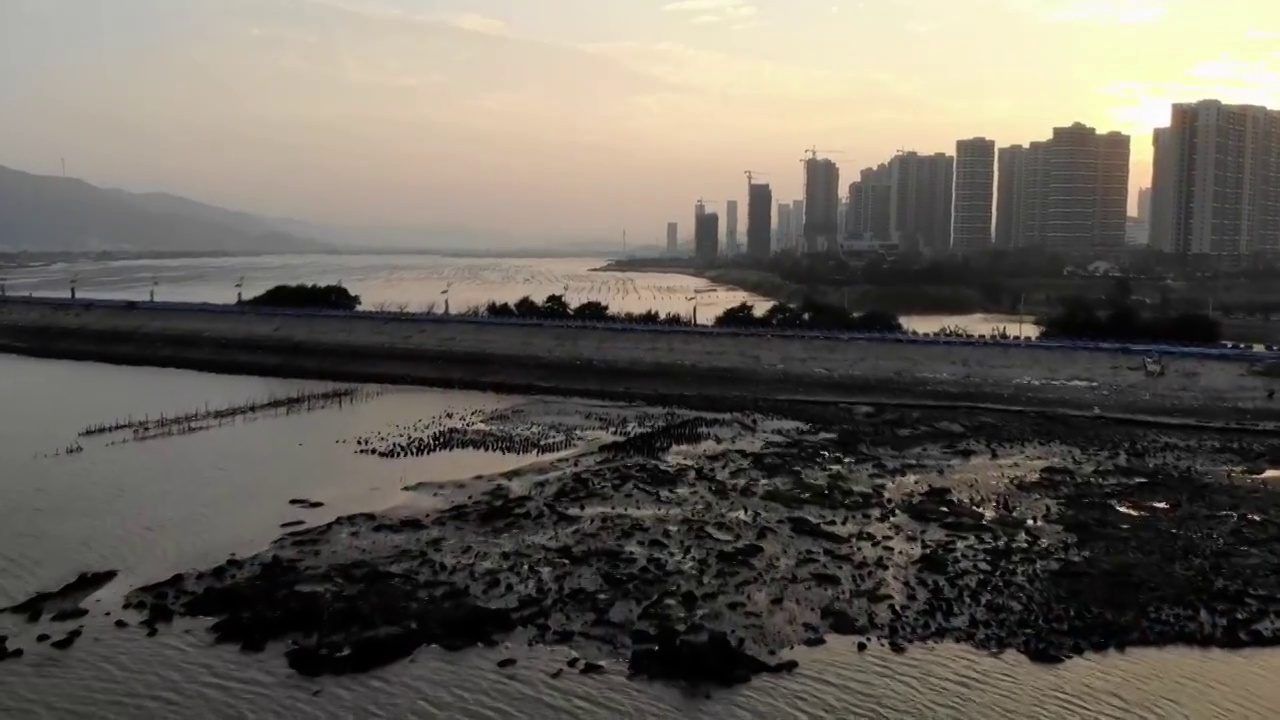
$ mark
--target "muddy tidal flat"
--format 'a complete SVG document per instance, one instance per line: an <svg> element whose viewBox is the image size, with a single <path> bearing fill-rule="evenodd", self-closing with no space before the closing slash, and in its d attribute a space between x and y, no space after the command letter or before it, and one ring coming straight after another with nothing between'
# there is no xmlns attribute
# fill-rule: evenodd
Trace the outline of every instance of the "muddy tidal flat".
<svg viewBox="0 0 1280 720"><path fill-rule="evenodd" d="M456 652L516 644L568 646L575 656L554 674L615 674L699 686L727 686L798 669L792 649L833 643L905 654L928 642L958 644L1047 664L1145 646L1263 647L1280 641L1280 533L1279 446L1269 434L1183 429L1045 414L780 404L767 413L729 414L602 404L575 411L570 403L534 404L466 417L444 432L430 420L343 442L374 461L465 447L518 447L537 456L519 470L415 488L425 501L289 532L259 554L180 574L129 593L123 604L148 633L162 633L178 617L200 618L216 642L272 655L305 676L358 674L403 661L428 645Z"/></svg>

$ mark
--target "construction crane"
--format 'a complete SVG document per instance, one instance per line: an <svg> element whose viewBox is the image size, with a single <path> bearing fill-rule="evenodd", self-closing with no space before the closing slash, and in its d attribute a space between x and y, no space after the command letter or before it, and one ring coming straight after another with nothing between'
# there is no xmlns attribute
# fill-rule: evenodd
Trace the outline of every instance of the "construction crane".
<svg viewBox="0 0 1280 720"><path fill-rule="evenodd" d="M749 170L745 170L744 173L748 181L749 185L753 183L755 176L764 176L768 174L764 173L760 173L755 171Z"/></svg>
<svg viewBox="0 0 1280 720"><path fill-rule="evenodd" d="M819 150L814 146L803 151L809 155L809 159L817 159L819 153L826 155L842 154L844 152L840 150Z"/></svg>

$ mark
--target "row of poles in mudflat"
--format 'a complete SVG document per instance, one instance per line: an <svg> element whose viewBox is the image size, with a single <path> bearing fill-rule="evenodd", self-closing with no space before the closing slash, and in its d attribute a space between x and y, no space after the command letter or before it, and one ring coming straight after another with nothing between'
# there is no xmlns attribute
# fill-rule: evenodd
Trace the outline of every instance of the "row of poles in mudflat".
<svg viewBox="0 0 1280 720"><path fill-rule="evenodd" d="M77 288L79 276L72 276L69 280L69 296L74 301L77 297ZM242 294L245 276L240 276L234 286L236 290L236 302L241 303L243 299ZM159 280L153 276L149 293L149 302L155 302L156 288L159 288ZM0 298L7 297L7 277L0 277Z"/></svg>
<svg viewBox="0 0 1280 720"><path fill-rule="evenodd" d="M360 386L351 386L312 391L300 391L287 395L274 395L233 405L210 409L208 405L201 409L173 415L162 414L155 418L147 416L140 418L127 417L109 422L86 426L78 433L79 437L92 437L128 431L135 435L149 436L198 425L214 424L245 415L281 410L288 414L295 412L308 412L346 403L370 399L380 393L379 389Z"/></svg>

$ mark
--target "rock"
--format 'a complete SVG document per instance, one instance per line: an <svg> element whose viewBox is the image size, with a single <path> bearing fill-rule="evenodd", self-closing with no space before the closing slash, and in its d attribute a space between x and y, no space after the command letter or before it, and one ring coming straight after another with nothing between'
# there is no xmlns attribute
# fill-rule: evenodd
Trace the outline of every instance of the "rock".
<svg viewBox="0 0 1280 720"><path fill-rule="evenodd" d="M806 637L803 641L803 645L806 647L813 648L822 646L828 643L824 637L820 635Z"/></svg>
<svg viewBox="0 0 1280 720"><path fill-rule="evenodd" d="M154 624L161 623L171 623L175 618L175 612L167 603L156 601L151 603L148 609L147 620Z"/></svg>
<svg viewBox="0 0 1280 720"><path fill-rule="evenodd" d="M114 622L115 627L120 628L125 628L129 627L129 623L123 619L116 619Z"/></svg>
<svg viewBox="0 0 1280 720"><path fill-rule="evenodd" d="M605 670L605 666L599 662L587 661L583 663L579 673L583 675L587 675L602 674Z"/></svg>
<svg viewBox="0 0 1280 720"><path fill-rule="evenodd" d="M78 635L69 633L69 634L59 639L53 641L49 644L52 647L59 650L65 650L70 648L77 639Z"/></svg>
<svg viewBox="0 0 1280 720"><path fill-rule="evenodd" d="M580 662L581 658L577 656L572 656L574 657L569 658L566 664L568 668L576 668Z"/></svg>
<svg viewBox="0 0 1280 720"><path fill-rule="evenodd" d="M41 633L36 636L35 641L38 643L43 643L48 641L51 639L51 635L47 633Z"/></svg>
<svg viewBox="0 0 1280 720"><path fill-rule="evenodd" d="M114 569L105 571L81 573L73 580L56 590L38 593L18 604L1 609L0 611L27 615L29 620L33 622L38 621L45 611L45 605L52 603L78 603L113 580L119 574Z"/></svg>
<svg viewBox="0 0 1280 720"><path fill-rule="evenodd" d="M866 642L861 640L857 642L856 648L859 653L865 652L869 648Z"/></svg>
<svg viewBox="0 0 1280 720"><path fill-rule="evenodd" d="M831 543L844 545L850 542L850 538L841 534L827 529L811 519L803 516L789 516L787 521L793 533L800 536L805 536Z"/></svg>
<svg viewBox="0 0 1280 720"><path fill-rule="evenodd" d="M630 660L630 671L637 676L695 683L728 686L749 682L753 675L765 672L780 672L779 667L750 656L734 645L723 632L709 632L705 638L685 637L678 631L668 626L658 630L658 644L654 647L633 649Z"/></svg>
<svg viewBox="0 0 1280 720"><path fill-rule="evenodd" d="M62 622L80 619L88 615L90 611L81 607L76 607L65 609L54 612L48 619L52 622Z"/></svg>
<svg viewBox="0 0 1280 720"><path fill-rule="evenodd" d="M391 663L409 656L424 643L424 634L416 628L392 628L371 633L344 643L340 641L321 641L295 646L286 651L286 659L290 668L305 676L340 675L365 672Z"/></svg>
<svg viewBox="0 0 1280 720"><path fill-rule="evenodd" d="M722 563L733 565L749 565L751 560L764 554L765 548L761 544L754 542L749 542L731 549L721 550L717 552L717 559Z"/></svg>
<svg viewBox="0 0 1280 720"><path fill-rule="evenodd" d="M841 585L842 581L840 577L834 573L822 572L814 572L810 574L810 580L821 586L834 587Z"/></svg>
<svg viewBox="0 0 1280 720"><path fill-rule="evenodd" d="M496 663L498 668L508 668L513 666L517 664L517 659L513 658L503 658Z"/></svg>
<svg viewBox="0 0 1280 720"><path fill-rule="evenodd" d="M820 615L832 633L844 636L861 634L865 631L861 624L848 612L828 604L821 611Z"/></svg>

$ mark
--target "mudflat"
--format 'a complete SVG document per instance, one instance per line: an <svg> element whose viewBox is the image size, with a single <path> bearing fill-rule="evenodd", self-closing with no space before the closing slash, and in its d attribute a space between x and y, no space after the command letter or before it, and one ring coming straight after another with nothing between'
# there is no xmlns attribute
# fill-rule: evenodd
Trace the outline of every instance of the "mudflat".
<svg viewBox="0 0 1280 720"><path fill-rule="evenodd" d="M587 662L575 669L727 686L763 673L795 670L788 648L840 642L905 652L918 643L955 642L994 652L1017 651L1036 663L1058 663L1082 654L1175 644L1236 648L1280 643L1280 577L1270 570L1280 559L1280 491L1275 484L1280 448L1272 436L1223 430L1164 428L1061 415L796 404L757 414L614 408L614 438L504 474L470 480L437 510L355 515L285 535L258 556L180 575L134 592L129 605L160 626L176 615L209 618L216 641L260 652L287 640L286 661L308 676L362 672L403 659L427 644L455 651L513 641L572 646ZM378 457L414 456L465 442L500 446L527 435L508 414L456 434L386 437L356 443L355 451Z"/></svg>

